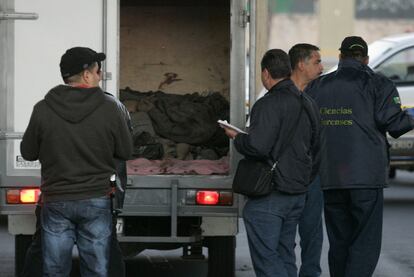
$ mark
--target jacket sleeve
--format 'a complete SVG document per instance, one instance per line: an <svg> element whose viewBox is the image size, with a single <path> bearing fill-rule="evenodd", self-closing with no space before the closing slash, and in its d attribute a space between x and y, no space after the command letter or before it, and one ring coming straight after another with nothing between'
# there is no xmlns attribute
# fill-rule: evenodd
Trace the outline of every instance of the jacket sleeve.
<svg viewBox="0 0 414 277"><path fill-rule="evenodd" d="M277 112L278 107L275 107L275 101L270 101L269 97L266 96L259 99L254 105L251 113L249 131L248 129L248 134L240 134L235 137L234 145L238 152L247 157L258 159L269 159L273 146L275 143L279 134L280 120L278 117L279 112Z"/></svg>
<svg viewBox="0 0 414 277"><path fill-rule="evenodd" d="M116 171L118 176L120 180L121 187L125 190L127 183L127 173L126 160L119 159L115 159L116 161ZM124 104L116 98L114 98L123 117L127 125L129 131L132 137L132 131L133 131L130 114ZM119 198L119 206L122 207L123 203L123 196L125 192L122 192L118 190L115 196ZM131 144L133 143L131 140Z"/></svg>
<svg viewBox="0 0 414 277"><path fill-rule="evenodd" d="M115 97L115 100L117 104L119 109L123 116L128 128L132 135L133 128L131 122L131 118L129 113L127 109L124 104L117 99Z"/></svg>
<svg viewBox="0 0 414 277"><path fill-rule="evenodd" d="M30 161L36 161L39 157L41 139L41 135L39 115L40 112L37 104L35 105L27 128L24 133L23 138L20 145L20 152L24 159Z"/></svg>
<svg viewBox="0 0 414 277"><path fill-rule="evenodd" d="M113 135L114 135L115 146L115 150L114 157L121 160L127 160L131 159L132 153L132 136L126 120L124 116L121 111L117 110L115 127Z"/></svg>
<svg viewBox="0 0 414 277"><path fill-rule="evenodd" d="M111 94L107 92L103 92L107 95L111 97L116 104L119 110L123 116L131 133L132 133L133 129L131 122L131 118L129 112L125 106L119 99L115 97Z"/></svg>
<svg viewBox="0 0 414 277"><path fill-rule="evenodd" d="M414 121L406 112L401 109L401 104L399 94L394 84L389 80L385 77L379 75L375 80L376 85L375 92L375 118L377 126L380 130L384 132L388 132L392 137L397 138L403 134L413 129L414 125Z"/></svg>
<svg viewBox="0 0 414 277"><path fill-rule="evenodd" d="M321 161L321 148L322 144L321 129L321 120L320 116L319 109L315 101L304 91L303 95L306 102L305 108L308 114L309 118L311 122L312 130L311 152L312 158L312 162L311 183L314 179L318 175Z"/></svg>

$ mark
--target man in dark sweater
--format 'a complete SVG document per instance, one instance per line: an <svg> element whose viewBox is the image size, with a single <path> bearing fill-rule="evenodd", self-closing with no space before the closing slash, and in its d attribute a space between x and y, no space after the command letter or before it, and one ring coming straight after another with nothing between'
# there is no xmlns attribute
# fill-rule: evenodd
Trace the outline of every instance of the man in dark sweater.
<svg viewBox="0 0 414 277"><path fill-rule="evenodd" d="M41 238L41 229L40 216L42 204L41 196L36 206L35 212L36 218L36 231L32 238L32 241L26 253L23 268L17 269L16 276L25 277L43 277L43 265L42 267L43 260ZM117 211L114 211L113 218L113 229L110 247L110 255L109 262L108 277L122 277L126 276L126 272L125 263L123 258L123 254L117 239L116 228ZM117 209L122 208L124 200L125 191L127 180L127 176L126 161L116 159L117 167L116 173L119 179L120 186L116 186L112 201L113 201L113 209ZM118 99L114 98L117 103L121 113L123 114L126 122L132 134L131 118L128 111L126 108ZM106 93L106 94L110 95L112 94Z"/></svg>
<svg viewBox="0 0 414 277"><path fill-rule="evenodd" d="M98 53L88 48L76 47L68 50L62 57L60 65L62 76L67 85L60 85L50 90L42 101L36 104L21 144L21 154L27 160L39 160L41 164L42 185L41 185L43 204L41 215L43 263L44 276L68 276L71 268L72 249L76 241L79 252L82 276L107 276L112 227L112 218L109 196L111 192L110 177L117 172L115 159L126 160L131 156L132 150L131 136L123 114L119 110L118 103L98 87L101 78L100 64L105 58L104 53Z"/></svg>

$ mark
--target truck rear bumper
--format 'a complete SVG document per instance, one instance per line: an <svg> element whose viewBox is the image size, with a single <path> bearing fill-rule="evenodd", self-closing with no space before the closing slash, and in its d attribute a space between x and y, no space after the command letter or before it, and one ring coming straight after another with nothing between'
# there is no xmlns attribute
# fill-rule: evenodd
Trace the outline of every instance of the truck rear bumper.
<svg viewBox="0 0 414 277"><path fill-rule="evenodd" d="M390 160L391 166L399 166L410 165L414 165L414 156L391 156L391 162Z"/></svg>
<svg viewBox="0 0 414 277"><path fill-rule="evenodd" d="M19 215L15 214L16 215L8 215L8 230L10 234L15 235L29 235L34 234L36 227L36 218L34 214L23 215Z"/></svg>
<svg viewBox="0 0 414 277"><path fill-rule="evenodd" d="M201 241L203 237L222 236L235 236L238 232L238 217L197 217L185 218L181 217L175 222L169 217L151 217L151 218L136 216L138 217L118 217L116 228L119 242L165 243L189 243Z"/></svg>

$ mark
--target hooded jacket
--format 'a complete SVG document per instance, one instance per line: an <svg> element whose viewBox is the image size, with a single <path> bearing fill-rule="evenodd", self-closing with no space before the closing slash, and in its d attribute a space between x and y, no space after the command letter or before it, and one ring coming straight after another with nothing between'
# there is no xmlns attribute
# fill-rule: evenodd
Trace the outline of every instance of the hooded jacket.
<svg viewBox="0 0 414 277"><path fill-rule="evenodd" d="M110 176L116 172L116 163L114 159L126 160L130 158L132 151L132 139L124 115L119 109L118 104L113 97L105 94L99 87L89 88L80 88L63 85L59 85L48 92L44 99L37 103L34 107L29 124L24 134L21 144L21 155L27 160L39 160L41 164L42 183L41 188L43 201L61 201L85 199L106 196L110 191Z"/></svg>
<svg viewBox="0 0 414 277"><path fill-rule="evenodd" d="M402 111L398 92L394 84L384 76L374 72L367 66L353 59L345 59L340 61L337 71L320 77L307 86L306 90L316 101L320 110L322 122L322 136L321 167L320 171L322 188L327 189L381 188L386 186L387 180L387 170L389 163L388 145L386 131L395 139L413 128L413 121L407 113Z"/></svg>

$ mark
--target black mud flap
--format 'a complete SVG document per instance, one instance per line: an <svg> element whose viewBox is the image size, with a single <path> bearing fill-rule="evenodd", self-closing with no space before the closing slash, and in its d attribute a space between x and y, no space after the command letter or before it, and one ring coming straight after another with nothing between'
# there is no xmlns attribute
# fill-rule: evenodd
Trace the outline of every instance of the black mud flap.
<svg viewBox="0 0 414 277"><path fill-rule="evenodd" d="M208 277L235 277L235 256L236 240L235 236L221 236L216 237L207 237L208 257Z"/></svg>

